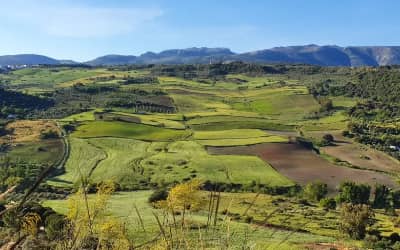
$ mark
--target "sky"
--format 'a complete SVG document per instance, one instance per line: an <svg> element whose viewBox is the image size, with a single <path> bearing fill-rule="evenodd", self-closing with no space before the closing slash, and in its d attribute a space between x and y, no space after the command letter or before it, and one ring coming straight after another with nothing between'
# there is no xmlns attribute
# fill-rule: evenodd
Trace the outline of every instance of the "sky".
<svg viewBox="0 0 400 250"><path fill-rule="evenodd" d="M0 0L0 55L28 53L41 54L60 59L69 59L84 61L108 54L139 55L148 51L157 52L168 49L196 47L226 47L235 52L245 52L279 46L314 44L347 46L354 45L400 45L400 1L393 0L245 0L97 0Z"/></svg>

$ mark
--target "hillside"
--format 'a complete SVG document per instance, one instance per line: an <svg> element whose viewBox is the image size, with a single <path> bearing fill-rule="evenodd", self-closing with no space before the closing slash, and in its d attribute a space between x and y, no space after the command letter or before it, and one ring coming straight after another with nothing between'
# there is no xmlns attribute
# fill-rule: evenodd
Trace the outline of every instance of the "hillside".
<svg viewBox="0 0 400 250"><path fill-rule="evenodd" d="M205 246L200 249L361 249L398 249L400 226L397 214L400 209L400 149L400 104L400 67L353 68L349 67L323 67L307 65L255 64L233 62L224 64L142 65L104 67L72 66L41 66L10 71L0 77L0 247L19 238L21 249L61 249L65 246L76 246L71 249L198 249L199 244ZM272 52L278 59L283 53L300 60L338 64L345 56L338 47L310 47L275 48ZM232 52L224 49L169 50L160 54L146 53L148 61L184 57L199 60L215 53L223 57ZM363 225L348 229L353 217L358 220L361 212ZM119 246L110 248L96 247L104 242L105 246ZM135 57L125 57L126 61L139 59Z"/></svg>
<svg viewBox="0 0 400 250"><path fill-rule="evenodd" d="M112 65L135 64L174 64L197 63L209 63L211 59L222 60L229 57L235 54L228 49L224 48L190 48L186 49L178 49L166 50L159 53L147 52L139 56L109 55L97 58L93 60L85 63L91 65Z"/></svg>
<svg viewBox="0 0 400 250"><path fill-rule="evenodd" d="M270 49L262 50L238 54L224 48L196 48L169 50L163 51L159 53L148 52L139 56L134 56L112 55L101 57L85 63L91 65L111 65L134 64L172 64L201 63L235 61L266 63L295 63L325 66L373 66L392 65L400 63L400 47L377 46L371 47L356 46L352 47L306 45L302 46L277 47Z"/></svg>
<svg viewBox="0 0 400 250"><path fill-rule="evenodd" d="M12 65L29 65L48 64L52 65L55 64L60 64L60 61L57 60L52 58L40 55L30 54L22 54L18 55L10 55L0 56L0 64L1 66Z"/></svg>

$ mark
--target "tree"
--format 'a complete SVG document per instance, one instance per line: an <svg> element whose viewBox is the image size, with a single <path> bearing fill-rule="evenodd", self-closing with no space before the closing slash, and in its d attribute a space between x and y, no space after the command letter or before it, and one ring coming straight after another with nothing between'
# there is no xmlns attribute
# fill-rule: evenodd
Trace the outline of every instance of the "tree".
<svg viewBox="0 0 400 250"><path fill-rule="evenodd" d="M70 249L129 249L131 246L126 234L126 229L123 223L116 218L107 216L107 206L112 194L115 189L115 184L109 181L105 181L98 185L96 194L89 198L87 193L88 187L82 184L82 186L77 192L69 197L68 202L69 210L67 215L68 223L65 227L64 235L68 235L63 240L59 242L59 246L63 245Z"/></svg>
<svg viewBox="0 0 400 250"><path fill-rule="evenodd" d="M184 224L185 218L185 214L186 210L198 208L201 204L201 199L199 191L201 184L200 180L195 179L191 180L191 181L177 185L171 189L168 196L167 201L168 208L174 211L182 211L182 224Z"/></svg>
<svg viewBox="0 0 400 250"><path fill-rule="evenodd" d="M337 202L340 203L344 203L363 204L367 204L369 203L370 191L370 186L363 184L357 184L353 182L342 182L339 188L339 193L337 197Z"/></svg>
<svg viewBox="0 0 400 250"><path fill-rule="evenodd" d="M390 198L393 208L397 209L400 208L400 190L395 190L397 191L392 191L390 196L391 196Z"/></svg>
<svg viewBox="0 0 400 250"><path fill-rule="evenodd" d="M333 141L334 143L334 139L333 135L329 134L324 134L326 135L323 135L321 143L323 146L327 146L332 144Z"/></svg>
<svg viewBox="0 0 400 250"><path fill-rule="evenodd" d="M62 126L64 130L68 133L70 133L76 130L76 126L72 124L65 124Z"/></svg>
<svg viewBox="0 0 400 250"><path fill-rule="evenodd" d="M320 112L325 112L330 111L334 108L332 100L329 99L324 97L325 98L319 98L319 102L321 106L320 108Z"/></svg>
<svg viewBox="0 0 400 250"><path fill-rule="evenodd" d="M156 190L152 193L148 199L148 202L152 203L164 200L166 200L168 196L168 190L166 188L162 188L157 190Z"/></svg>
<svg viewBox="0 0 400 250"><path fill-rule="evenodd" d="M331 210L336 209L336 203L335 199L331 198L323 198L322 200L321 198L319 205L320 203L320 206L326 210Z"/></svg>
<svg viewBox="0 0 400 250"><path fill-rule="evenodd" d="M384 185L380 184L377 184L375 188L374 196L373 207L379 209L388 208L390 204L389 195L390 197L390 189Z"/></svg>
<svg viewBox="0 0 400 250"><path fill-rule="evenodd" d="M303 193L304 191L304 196L309 200L316 202L320 201L321 199L325 197L328 192L328 189L327 184L318 181L316 182L308 183L305 187Z"/></svg>
<svg viewBox="0 0 400 250"><path fill-rule="evenodd" d="M41 139L56 139L60 137L59 133L57 131L51 130L47 130L49 131L43 131L40 136Z"/></svg>
<svg viewBox="0 0 400 250"><path fill-rule="evenodd" d="M374 214L372 210L368 205L362 204L355 204L345 203L341 205L340 222L340 231L345 234L346 234L353 239L359 240L364 238L366 233L366 228L373 223L372 219L374 218Z"/></svg>

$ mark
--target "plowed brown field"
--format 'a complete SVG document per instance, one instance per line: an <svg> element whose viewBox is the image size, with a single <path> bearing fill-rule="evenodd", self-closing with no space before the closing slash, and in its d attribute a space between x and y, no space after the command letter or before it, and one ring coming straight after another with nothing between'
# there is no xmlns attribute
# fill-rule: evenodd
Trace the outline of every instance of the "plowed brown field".
<svg viewBox="0 0 400 250"><path fill-rule="evenodd" d="M282 174L300 184L304 184L318 180L328 184L329 189L332 191L343 181L347 180L354 181L358 183L367 183L373 186L376 183L382 183L392 187L397 185L391 177L385 174L372 171L349 168L335 165L320 157L316 153L297 144L283 143L266 143L249 146L223 147L207 147L210 154L231 155L256 155L271 165Z"/></svg>

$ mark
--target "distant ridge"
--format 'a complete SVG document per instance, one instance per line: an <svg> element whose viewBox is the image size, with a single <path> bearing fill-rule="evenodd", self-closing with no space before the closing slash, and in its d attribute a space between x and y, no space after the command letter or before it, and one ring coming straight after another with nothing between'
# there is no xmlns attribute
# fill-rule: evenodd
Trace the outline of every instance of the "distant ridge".
<svg viewBox="0 0 400 250"><path fill-rule="evenodd" d="M269 49L237 54L226 48L196 48L169 50L163 51L159 53L148 52L139 56L131 56L113 55L101 57L85 63L93 66L106 65L137 64L170 64L201 63L235 61L263 63L299 63L326 66L376 66L400 64L400 46L373 46L369 47L365 46L341 47L333 45L324 46L312 45L297 46L277 47Z"/></svg>
<svg viewBox="0 0 400 250"><path fill-rule="evenodd" d="M205 48L207 47L165 50L159 53L147 52L139 56L129 55L106 55L84 63L93 66L101 66L139 64L201 64L221 62L238 61L261 63L295 63L325 66L379 66L400 64L400 46L359 46L343 47L332 45L321 46L312 44L310 45L278 47L274 48L243 53L235 53L227 48ZM59 60L44 56L28 54L16 55L0 56L0 65L24 65L47 64L51 65L64 64L78 64L77 62L66 60Z"/></svg>
<svg viewBox="0 0 400 250"><path fill-rule="evenodd" d="M147 52L139 56L110 55L103 56L95 59L85 63L94 66L103 65L110 65L133 64L174 64L197 63L209 63L214 58L219 60L229 59L229 57L236 55L232 51L226 48L207 48L204 47L200 48L176 49L166 50L159 53Z"/></svg>
<svg viewBox="0 0 400 250"><path fill-rule="evenodd" d="M30 54L20 54L18 55L10 55L0 56L0 64L1 66L14 65L28 65L47 64L51 65L54 64L60 64L60 61L52 58L40 55Z"/></svg>

